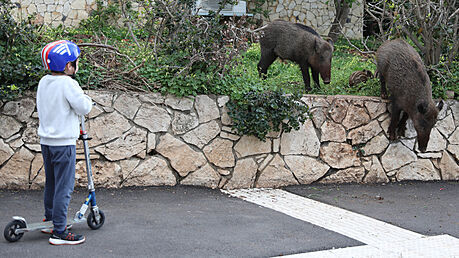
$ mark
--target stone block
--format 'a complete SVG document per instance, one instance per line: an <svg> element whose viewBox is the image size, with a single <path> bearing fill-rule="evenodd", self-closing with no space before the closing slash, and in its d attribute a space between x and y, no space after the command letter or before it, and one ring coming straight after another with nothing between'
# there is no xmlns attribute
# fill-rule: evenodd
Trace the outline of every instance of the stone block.
<svg viewBox="0 0 459 258"><path fill-rule="evenodd" d="M378 121L374 120L369 123L360 127L354 129L350 131L347 137L347 138L351 140L353 145L365 143L379 134L382 130L381 126L379 125Z"/></svg>
<svg viewBox="0 0 459 258"><path fill-rule="evenodd" d="M291 171L286 168L285 163L279 154L276 154L272 161L266 167L261 173L256 183L256 187L274 187L274 188L291 185L297 185L298 183L294 177Z"/></svg>
<svg viewBox="0 0 459 258"><path fill-rule="evenodd" d="M454 144L450 144L447 149L452 155L455 159L459 161L459 145Z"/></svg>
<svg viewBox="0 0 459 258"><path fill-rule="evenodd" d="M113 93L108 91L94 91L90 96L94 102L103 107L112 107L112 105L114 98L115 97Z"/></svg>
<svg viewBox="0 0 459 258"><path fill-rule="evenodd" d="M46 176L45 175L45 171L43 165L43 159L42 155L38 154L34 156L34 158L31 165L29 181L30 189L43 189L45 184L45 180Z"/></svg>
<svg viewBox="0 0 459 258"><path fill-rule="evenodd" d="M284 157L285 161L287 165L293 173L298 180L300 184L310 184L316 181L325 175L328 171L330 167L326 164L314 158L302 156L289 156Z"/></svg>
<svg viewBox="0 0 459 258"><path fill-rule="evenodd" d="M198 114L199 120L200 123L204 123L214 119L220 118L220 114L219 110L215 101L206 95L200 95L196 97L195 102L195 107Z"/></svg>
<svg viewBox="0 0 459 258"><path fill-rule="evenodd" d="M319 155L320 146L320 142L317 136L315 129L311 120L307 120L304 124L300 126L299 130L292 130L291 132L287 133L284 132L281 137L281 142L280 153L283 155L289 155L302 154L315 157Z"/></svg>
<svg viewBox="0 0 459 258"><path fill-rule="evenodd" d="M361 183L365 174L365 169L362 167L350 167L352 168L342 169L344 170L339 170L335 173L330 175L319 181L321 183L328 184L332 184L353 183Z"/></svg>
<svg viewBox="0 0 459 258"><path fill-rule="evenodd" d="M160 185L172 186L176 185L176 179L172 171L169 167L166 161L159 157L151 156L144 161L138 165L123 179L122 186L162 186Z"/></svg>
<svg viewBox="0 0 459 258"><path fill-rule="evenodd" d="M443 180L459 180L459 164L448 152L444 151L442 157L440 161L440 167L441 175ZM458 148L456 146L456 154Z"/></svg>
<svg viewBox="0 0 459 258"><path fill-rule="evenodd" d="M396 177L398 181L407 180L419 180L423 181L434 180L440 180L440 175L435 169L431 161L427 159L419 159L399 169Z"/></svg>
<svg viewBox="0 0 459 258"><path fill-rule="evenodd" d="M201 168L196 171L191 173L185 178L179 184L186 185L202 186L214 189L218 187L220 179L220 176L218 172L213 169L210 165L206 164L205 166Z"/></svg>
<svg viewBox="0 0 459 258"><path fill-rule="evenodd" d="M437 121L436 125L435 126L442 135L446 138L447 138L453 133L456 128L454 122L454 120L452 114L449 114L447 117L442 120Z"/></svg>
<svg viewBox="0 0 459 258"><path fill-rule="evenodd" d="M86 4L85 0L73 0L71 3L72 10L73 9L77 10L81 9L81 10L85 9Z"/></svg>
<svg viewBox="0 0 459 258"><path fill-rule="evenodd" d="M333 141L334 142L345 142L346 140L346 131L344 127L340 124L335 123L332 121L325 121L322 126L321 129L321 142Z"/></svg>
<svg viewBox="0 0 459 258"><path fill-rule="evenodd" d="M142 103L139 101L137 97L133 96L130 94L121 94L115 101L113 107L120 113L125 116L129 119L132 120L137 112Z"/></svg>
<svg viewBox="0 0 459 258"><path fill-rule="evenodd" d="M348 104L346 100L342 99L335 99L328 112L330 117L337 123L341 123L344 119L346 116L349 104Z"/></svg>
<svg viewBox="0 0 459 258"><path fill-rule="evenodd" d="M363 180L364 183L370 183L375 184L382 183L386 183L390 182L377 156L373 155L374 156L369 157L367 162L363 162L364 167L369 171Z"/></svg>
<svg viewBox="0 0 459 258"><path fill-rule="evenodd" d="M197 117L196 113L190 113L190 114L179 112L174 112L174 117L172 121L172 130L175 135L178 135L183 134L195 128L199 125L198 117Z"/></svg>
<svg viewBox="0 0 459 258"><path fill-rule="evenodd" d="M110 141L117 138L127 131L132 127L127 119L125 118L117 112L113 112L103 116L99 116L90 122L91 127L91 131L90 133L93 138L90 144L93 146L96 146ZM109 128L109 130L106 129Z"/></svg>
<svg viewBox="0 0 459 258"><path fill-rule="evenodd" d="M357 155L357 151L353 150L352 146L346 143L341 143L329 142L331 143L325 144L320 148L320 158L330 166L334 168L341 169L361 165L359 157Z"/></svg>
<svg viewBox="0 0 459 258"><path fill-rule="evenodd" d="M165 104L173 109L179 110L182 111L188 111L192 109L193 107L194 99L190 98L180 98L170 95L168 95L164 101Z"/></svg>
<svg viewBox="0 0 459 258"><path fill-rule="evenodd" d="M390 144L388 148L381 158L382 164L386 172L401 168L401 167L413 162L417 160L416 155L409 149L399 142Z"/></svg>
<svg viewBox="0 0 459 258"><path fill-rule="evenodd" d="M170 126L172 120L166 109L160 107L147 104L143 104L140 108L135 117L134 122L139 125L146 128L151 132L155 133L156 132L166 132Z"/></svg>
<svg viewBox="0 0 459 258"><path fill-rule="evenodd" d="M6 139L12 136L20 131L22 127L21 123L17 122L14 118L7 116L0 115L0 129L1 127L0 133L0 137Z"/></svg>
<svg viewBox="0 0 459 258"><path fill-rule="evenodd" d="M119 188L122 180L122 174L120 165L114 162L111 162L98 160L92 163L93 167L94 182L96 186L108 188Z"/></svg>
<svg viewBox="0 0 459 258"><path fill-rule="evenodd" d="M366 124L370 121L370 117L367 113L365 108L354 105L351 105L348 109L345 117L342 123L345 128L349 130Z"/></svg>
<svg viewBox="0 0 459 258"><path fill-rule="evenodd" d="M243 135L237 143L234 148L236 154L239 158L254 155L268 153L272 152L271 151L272 139L266 139L265 143L254 136L249 136Z"/></svg>
<svg viewBox="0 0 459 258"><path fill-rule="evenodd" d="M115 161L129 158L146 152L147 140L147 133L145 130L133 127L128 131L114 141L101 146L95 148L96 151L102 155L107 159L111 161Z"/></svg>
<svg viewBox="0 0 459 258"><path fill-rule="evenodd" d="M173 137L171 134L168 133L160 137L159 143L157 144L156 151L165 157L169 159L171 166L178 172L181 177L186 176L190 172L195 171L207 163L206 159L202 153L195 151L187 145L181 141Z"/></svg>
<svg viewBox="0 0 459 258"><path fill-rule="evenodd" d="M231 178L223 188L227 189L249 188L253 187L255 180L257 172L258 166L256 162L251 158L247 158L243 159L238 159Z"/></svg>
<svg viewBox="0 0 459 258"><path fill-rule="evenodd" d="M452 144L459 144L459 127L456 128L456 129L448 139L449 143Z"/></svg>
<svg viewBox="0 0 459 258"><path fill-rule="evenodd" d="M4 142L1 138L0 141L0 166L10 158L14 155L14 153L13 149L11 149L9 145L5 143Z"/></svg>
<svg viewBox="0 0 459 258"><path fill-rule="evenodd" d="M373 119L379 117L379 116L387 111L386 103L382 102L378 102L369 101L365 102L365 106L367 109L371 119Z"/></svg>
<svg viewBox="0 0 459 258"><path fill-rule="evenodd" d="M29 176L31 164L35 156L29 151L23 147L18 151L16 152L0 170L0 188L17 189L27 189L29 186Z"/></svg>
<svg viewBox="0 0 459 258"><path fill-rule="evenodd" d="M381 135L376 136L373 138L362 148L364 156L366 156L383 153L389 144L389 140L387 138L384 134L379 134Z"/></svg>
<svg viewBox="0 0 459 258"><path fill-rule="evenodd" d="M208 145L203 149L204 154L211 163L221 168L230 168L235 166L235 159L232 148L234 143L232 141L219 138L216 138Z"/></svg>
<svg viewBox="0 0 459 258"><path fill-rule="evenodd" d="M213 139L221 132L220 125L219 127L218 123L214 120L210 122L205 124L201 124L201 125L185 134L182 138L186 142L194 145L201 149Z"/></svg>

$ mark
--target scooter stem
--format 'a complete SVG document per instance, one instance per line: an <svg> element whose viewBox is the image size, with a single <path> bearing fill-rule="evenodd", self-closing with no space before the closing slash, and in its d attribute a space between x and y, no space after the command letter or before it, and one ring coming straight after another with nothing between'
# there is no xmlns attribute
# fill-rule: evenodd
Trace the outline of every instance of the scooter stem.
<svg viewBox="0 0 459 258"><path fill-rule="evenodd" d="M93 177L89 152L90 154L89 149L87 141L89 140L87 132L85 126L85 117L81 115L81 130L80 132L82 141L83 141L85 159L88 182L88 188L91 192L95 191Z"/></svg>

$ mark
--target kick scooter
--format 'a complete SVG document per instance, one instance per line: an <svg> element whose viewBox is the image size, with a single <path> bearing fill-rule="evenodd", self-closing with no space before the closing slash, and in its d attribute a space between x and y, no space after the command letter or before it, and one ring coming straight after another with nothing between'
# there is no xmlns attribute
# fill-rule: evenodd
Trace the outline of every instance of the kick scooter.
<svg viewBox="0 0 459 258"><path fill-rule="evenodd" d="M80 223L86 220L89 227L95 230L103 226L105 220L105 216L102 210L100 210L96 204L95 191L90 159L89 154L89 149L87 141L90 139L85 128L85 120L84 116L81 116L81 130L79 139L83 141L84 151L85 158L89 192L88 196L85 200L80 209L75 215L73 219L68 221L66 225ZM45 229L52 229L53 225L52 221L36 223L30 223L28 224L24 218L19 216L13 216L13 221L7 224L4 230L4 236L7 241L11 242L15 242L21 239L25 232L27 232ZM88 207L90 211L86 219L85 216Z"/></svg>

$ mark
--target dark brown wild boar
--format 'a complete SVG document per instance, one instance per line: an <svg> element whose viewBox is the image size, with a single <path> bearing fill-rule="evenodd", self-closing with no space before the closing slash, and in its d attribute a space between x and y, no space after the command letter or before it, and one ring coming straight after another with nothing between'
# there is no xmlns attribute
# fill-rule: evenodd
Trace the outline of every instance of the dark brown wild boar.
<svg viewBox="0 0 459 258"><path fill-rule="evenodd" d="M284 60L289 60L298 64L301 69L306 91L311 91L310 83L309 68L311 68L312 77L317 87L320 87L319 80L319 73L325 85L330 83L331 69L331 64L333 48L332 44L324 40L311 28L302 24L289 22L280 20L275 20L263 29L264 33L260 40L261 56L258 66L259 75L263 77L266 75L268 68L278 57Z"/></svg>
<svg viewBox="0 0 459 258"><path fill-rule="evenodd" d="M393 40L385 42L377 51L376 55L377 63L377 67L381 84L381 97L387 98L387 89L389 90L392 107L390 124L388 129L390 140L395 140L397 137L397 130L399 135L404 135L406 124L408 117L412 120L416 131L419 150L425 152L427 147L431 131L437 120L437 116L443 105L442 101L437 108L432 98L432 93L430 79L427 73L424 65L419 55L414 48L404 41L400 39ZM399 117L403 110L403 115L401 119Z"/></svg>

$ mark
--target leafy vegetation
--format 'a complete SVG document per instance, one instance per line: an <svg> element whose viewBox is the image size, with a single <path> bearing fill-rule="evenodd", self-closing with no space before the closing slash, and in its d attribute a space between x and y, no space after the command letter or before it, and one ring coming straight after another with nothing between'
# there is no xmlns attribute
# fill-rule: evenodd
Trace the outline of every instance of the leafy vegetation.
<svg viewBox="0 0 459 258"><path fill-rule="evenodd" d="M39 47L34 43L38 42L37 35L37 27L31 24L32 16L17 23L11 15L11 11L14 6L8 1L4 0L0 0L0 90L0 99L11 99L16 97L23 91L34 87L38 80L43 74L41 63L40 59L35 54L39 52Z"/></svg>
<svg viewBox="0 0 459 258"><path fill-rule="evenodd" d="M49 42L60 39L69 39L80 45L83 53L80 59L80 69L76 78L84 88L91 89L101 88L143 91L155 91L181 96L203 94L227 95L231 97L229 106L237 131L244 134L252 134L263 140L267 132L282 124L283 131L297 128L299 123L309 116L306 106L299 106L299 94L304 94L304 86L299 66L291 62L276 61L269 68L267 77L264 81L258 77L257 66L260 56L260 48L257 42L258 35L248 30L254 28L254 22L246 18L224 18L214 13L205 17L193 15L192 11L193 0L172 0L176 5L165 6L150 0L135 1L142 7L139 12L133 9L131 1L114 1L106 7L99 3L99 8L76 28L59 28L36 27L31 23L32 17L18 22L13 20L10 13L12 7L7 0L0 0L0 99L12 99L25 90L33 90L44 73L39 56L40 49ZM332 67L332 78L330 84L315 88L309 94L379 96L379 81L374 78L353 87L348 86L349 76L352 72L365 69L375 72L376 67L372 56L358 51L344 39L336 41ZM443 98L447 89L459 94L457 84L459 76L457 61L451 66L442 66L441 62L430 71L449 71L431 74L434 98ZM381 42L374 40L367 47L375 51ZM363 49L360 41L350 41L354 45ZM266 15L266 10L258 9L259 14ZM443 76L448 73L447 81Z"/></svg>
<svg viewBox="0 0 459 258"><path fill-rule="evenodd" d="M298 130L301 124L311 117L308 107L300 102L301 95L298 94L290 95L285 94L282 90L276 90L274 91L264 91L266 92L252 91L248 92L243 99L230 101L227 105L229 110L229 114L234 124L233 127L239 135L253 135L261 140L265 141L267 134L272 131L280 132L281 128L284 132L289 132L293 129Z"/></svg>

